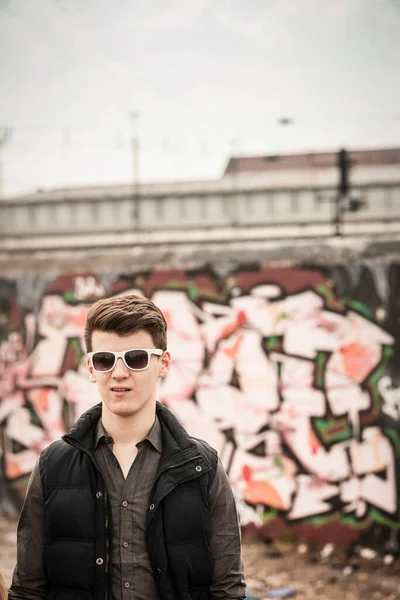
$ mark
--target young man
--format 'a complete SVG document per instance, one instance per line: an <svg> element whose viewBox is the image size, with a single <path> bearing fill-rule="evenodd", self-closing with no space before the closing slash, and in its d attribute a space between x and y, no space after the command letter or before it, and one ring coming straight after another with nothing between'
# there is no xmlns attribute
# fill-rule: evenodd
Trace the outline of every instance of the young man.
<svg viewBox="0 0 400 600"><path fill-rule="evenodd" d="M18 527L18 559L9 596L13 599L90 600L95 599L134 600L212 600L245 599L245 593L237 513L229 481L215 451L206 443L190 436L166 407L156 401L157 381L168 374L172 359L167 349L167 325L161 310L148 299L134 295L99 300L89 311L85 331L89 377L98 387L103 402L84 413L68 433L43 452L33 472Z"/></svg>

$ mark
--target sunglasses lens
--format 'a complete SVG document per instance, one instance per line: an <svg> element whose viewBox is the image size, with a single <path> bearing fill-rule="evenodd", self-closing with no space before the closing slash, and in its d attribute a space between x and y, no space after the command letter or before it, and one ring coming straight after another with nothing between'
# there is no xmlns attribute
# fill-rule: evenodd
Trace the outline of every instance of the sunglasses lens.
<svg viewBox="0 0 400 600"><path fill-rule="evenodd" d="M134 370L138 370L145 369L148 365L149 360L147 352L140 350L132 350L125 353L125 359L126 363L130 369Z"/></svg>
<svg viewBox="0 0 400 600"><path fill-rule="evenodd" d="M95 352L92 357L93 365L94 369L98 371L108 371L113 367L114 363L114 355L109 352Z"/></svg>

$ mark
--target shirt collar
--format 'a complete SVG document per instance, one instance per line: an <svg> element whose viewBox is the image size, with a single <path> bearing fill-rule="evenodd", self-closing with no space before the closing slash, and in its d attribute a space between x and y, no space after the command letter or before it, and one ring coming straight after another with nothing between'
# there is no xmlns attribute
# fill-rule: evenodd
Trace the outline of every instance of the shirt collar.
<svg viewBox="0 0 400 600"><path fill-rule="evenodd" d="M95 431L95 436L94 440L95 444L95 449L97 449L97 447L100 442L104 442L109 443L112 439L112 438L108 436L106 432L102 423L101 417L100 417L97 423Z"/></svg>
<svg viewBox="0 0 400 600"><path fill-rule="evenodd" d="M161 454L162 449L162 445L161 428L159 419L157 415L156 415L154 423L148 434L136 445L139 446L146 440ZM113 444L113 439L107 433L104 427L100 418L97 423L95 433L95 450L100 442L108 443Z"/></svg>
<svg viewBox="0 0 400 600"><path fill-rule="evenodd" d="M147 436L142 441L146 440L150 442L155 449L161 454L162 450L162 444L161 427L159 419L156 414L154 423Z"/></svg>

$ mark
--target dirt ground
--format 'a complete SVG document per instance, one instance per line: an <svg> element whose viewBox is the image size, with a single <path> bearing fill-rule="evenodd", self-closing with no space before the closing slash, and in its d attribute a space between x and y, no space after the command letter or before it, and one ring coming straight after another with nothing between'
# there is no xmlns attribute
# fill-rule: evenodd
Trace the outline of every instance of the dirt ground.
<svg viewBox="0 0 400 600"><path fill-rule="evenodd" d="M271 591L283 588L292 588L294 592L293 599L302 600L400 600L400 559L386 559L389 564L385 564L383 557L369 555L365 557L359 554L349 558L344 550L327 546L321 551L321 547L282 541L267 545L262 541L246 538L243 542L243 554L247 584L252 597L264 600ZM7 584L11 583L12 572L15 564L16 548L16 523L0 519L0 570L4 574Z"/></svg>
<svg viewBox="0 0 400 600"><path fill-rule="evenodd" d="M335 548L330 545L311 545L280 541L268 546L261 541L247 540L243 545L246 580L252 595L263 600L269 597L268 592L281 588L290 588L294 590L293 598L301 600L400 600L400 559L395 559L389 564L385 564L382 556L364 558L358 554L349 558L345 549Z"/></svg>

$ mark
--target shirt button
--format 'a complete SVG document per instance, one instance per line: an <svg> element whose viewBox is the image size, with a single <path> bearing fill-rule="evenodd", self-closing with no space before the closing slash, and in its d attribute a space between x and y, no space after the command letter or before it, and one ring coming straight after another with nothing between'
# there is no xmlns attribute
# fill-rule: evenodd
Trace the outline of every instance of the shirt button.
<svg viewBox="0 0 400 600"><path fill-rule="evenodd" d="M123 507L127 507L128 506L128 502L127 501L123 501L122 503Z"/></svg>
<svg viewBox="0 0 400 600"><path fill-rule="evenodd" d="M125 541L123 544L123 547L126 548L129 546L128 542Z"/></svg>
<svg viewBox="0 0 400 600"><path fill-rule="evenodd" d="M129 588L130 587L130 583L129 582L125 582L124 586L126 587L124 588Z"/></svg>

